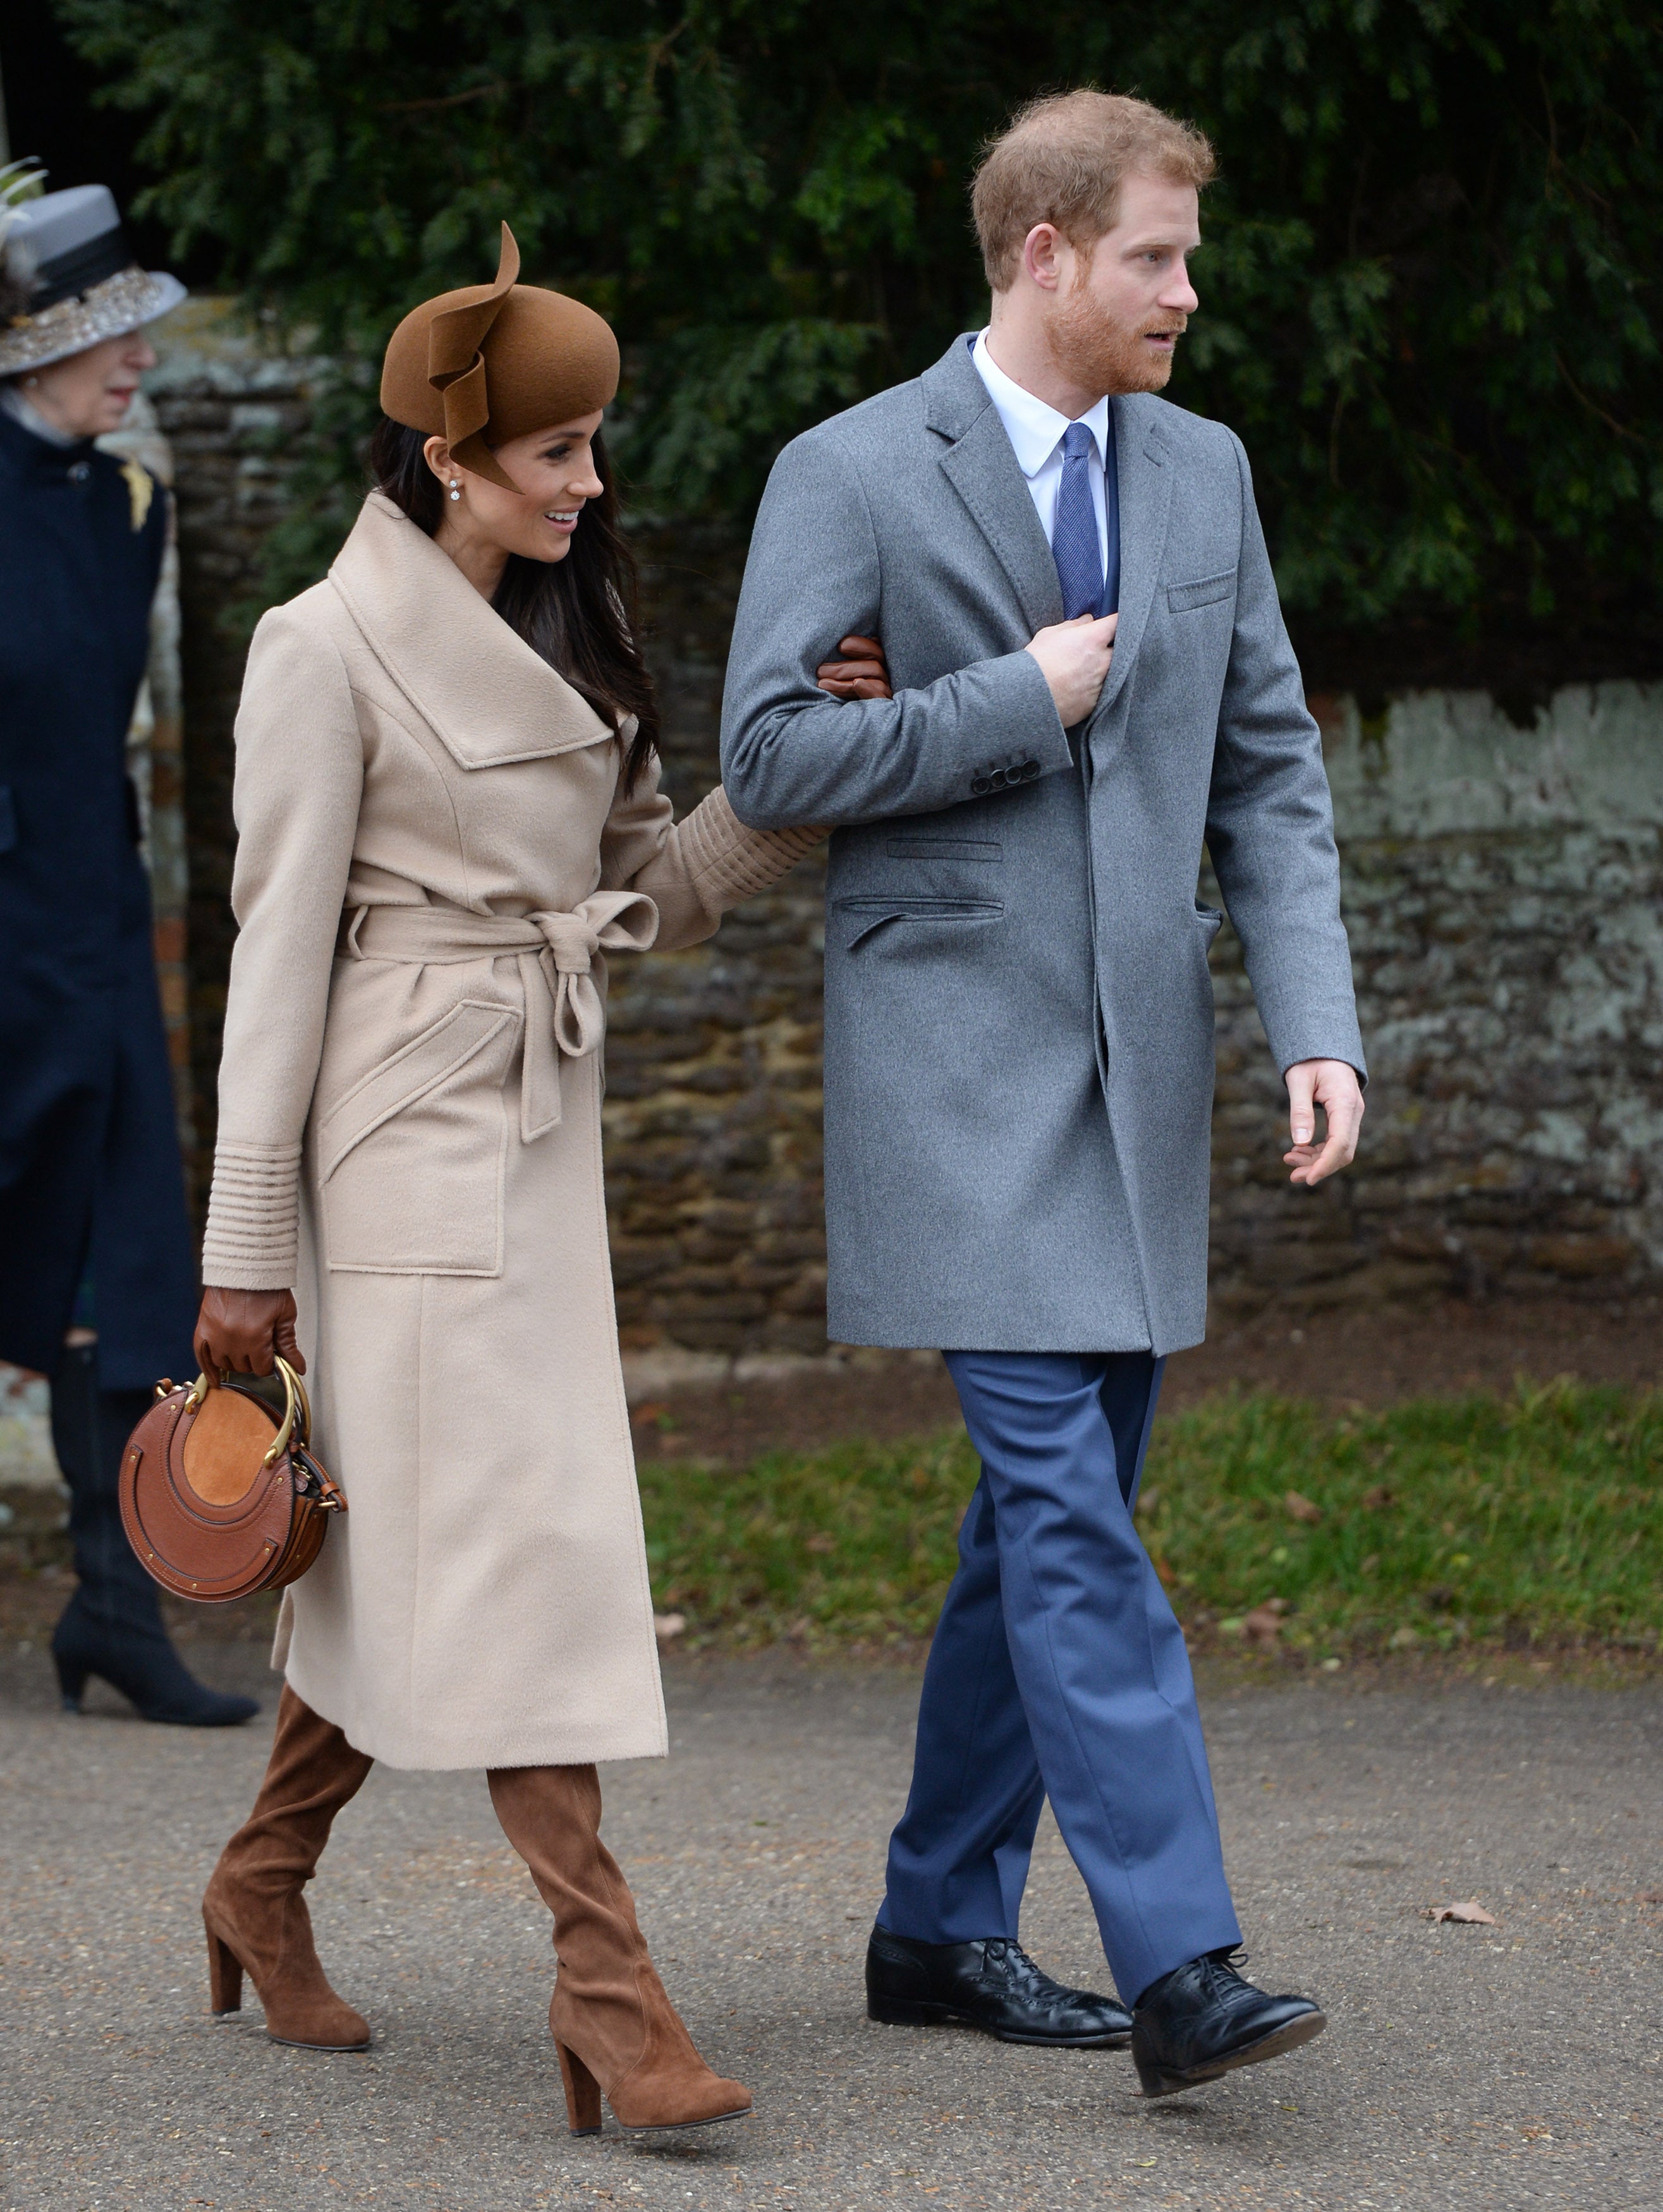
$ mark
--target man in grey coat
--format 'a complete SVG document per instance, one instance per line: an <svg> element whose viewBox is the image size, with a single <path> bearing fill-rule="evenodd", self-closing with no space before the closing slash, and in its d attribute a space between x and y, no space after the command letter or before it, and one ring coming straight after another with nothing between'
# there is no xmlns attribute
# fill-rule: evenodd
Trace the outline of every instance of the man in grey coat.
<svg viewBox="0 0 1663 2212"><path fill-rule="evenodd" d="M914 1776L868 1960L868 2009L890 2022L960 2019L1027 2043L1130 2044L1146 2094L1162 2094L1294 2047L1325 2025L1313 2002L1256 1990L1229 1963L1238 1942L1184 1638L1133 1528L1132 1510L1165 1357L1204 1334L1214 1011L1206 950L1221 919L1195 899L1206 843L1290 1098L1292 1181L1309 1185L1349 1162L1361 1116L1361 1053L1320 744L1285 631L1240 441L1156 398L1196 298L1186 270L1212 155L1199 134L1142 102L1082 91L1035 103L988 152L973 196L994 314L923 376L817 427L782 453L759 512L736 623L723 717L722 776L737 812L759 829L827 821L825 1115L830 1334L848 1343L943 1348L982 1466L923 1689ZM1124 2007L1045 1978L1017 1947L1017 1917L1038 1815L1047 1795L1091 1896ZM878 634L892 683L846 684L844 704L817 690L817 666L845 629Z"/></svg>

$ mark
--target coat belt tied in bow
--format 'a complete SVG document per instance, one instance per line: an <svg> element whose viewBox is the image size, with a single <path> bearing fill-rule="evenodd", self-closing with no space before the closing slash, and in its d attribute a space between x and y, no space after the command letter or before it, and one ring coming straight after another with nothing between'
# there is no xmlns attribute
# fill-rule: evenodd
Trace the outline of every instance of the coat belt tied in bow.
<svg viewBox="0 0 1663 2212"><path fill-rule="evenodd" d="M521 1106L521 1139L532 1142L561 1121L560 1055L582 1059L600 1047L605 1034L604 974L606 950L649 950L657 933L660 915L653 901L642 893L598 892L572 910L540 910L519 918L484 915L458 908L387 906L358 908L343 933L341 951L348 957L428 964L454 964L508 957L516 959L523 996L524 1029Z"/></svg>

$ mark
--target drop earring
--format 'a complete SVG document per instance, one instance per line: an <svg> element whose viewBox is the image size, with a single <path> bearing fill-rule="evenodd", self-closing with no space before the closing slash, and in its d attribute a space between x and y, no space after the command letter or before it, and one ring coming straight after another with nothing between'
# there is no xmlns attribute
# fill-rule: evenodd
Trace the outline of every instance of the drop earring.
<svg viewBox="0 0 1663 2212"><path fill-rule="evenodd" d="M454 502L460 500L460 479L451 479L448 496Z"/></svg>

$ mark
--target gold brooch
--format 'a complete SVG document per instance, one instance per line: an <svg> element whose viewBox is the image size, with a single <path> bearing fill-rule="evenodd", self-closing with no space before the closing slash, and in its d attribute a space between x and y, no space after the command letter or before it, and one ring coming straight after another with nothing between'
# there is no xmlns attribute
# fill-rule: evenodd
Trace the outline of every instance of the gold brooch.
<svg viewBox="0 0 1663 2212"><path fill-rule="evenodd" d="M142 529L148 517L154 495L154 480L147 471L135 460L130 458L122 462L122 470L130 494L132 530L136 532Z"/></svg>

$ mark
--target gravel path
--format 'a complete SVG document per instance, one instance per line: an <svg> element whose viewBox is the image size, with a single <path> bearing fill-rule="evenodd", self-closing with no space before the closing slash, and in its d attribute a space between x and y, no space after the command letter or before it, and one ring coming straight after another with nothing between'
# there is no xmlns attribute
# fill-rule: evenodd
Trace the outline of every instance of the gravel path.
<svg viewBox="0 0 1663 2212"><path fill-rule="evenodd" d="M859 1962L880 1877L882 1838L904 1793L917 1677L757 1662L672 1668L673 1759L609 1771L607 1833L630 1875L661 1966L708 2056L756 2088L754 2122L661 2145L569 2140L545 2017L550 1977L546 1917L493 1823L481 1777L376 1774L340 1825L313 1893L321 1950L339 1987L370 2014L378 2039L367 2057L308 2055L208 2018L197 1898L221 1842L249 1802L265 1755L265 1723L227 1736L149 1728L105 1705L80 1722L57 1714L41 1657L0 1659L0 1774L6 1836L0 1934L0 2212L279 2212L341 2204L489 2212L547 2206L780 2208L1081 2206L1388 2212L1443 2206L1655 2211L1663 2203L1663 1691L1492 1688L1360 1693L1335 1685L1212 1693L1206 1708L1232 1869L1259 1980L1320 1995L1334 2025L1307 2052L1145 2110L1124 2056L1016 2051L965 2033L880 2029L862 2018ZM1084 1893L1048 1824L1037 1856L1024 1939L1051 1969L1088 1981L1102 1972ZM1423 1907L1477 1895L1500 1927L1433 1926ZM228 1686L254 1674L255 1655L232 1645L193 1655Z"/></svg>

